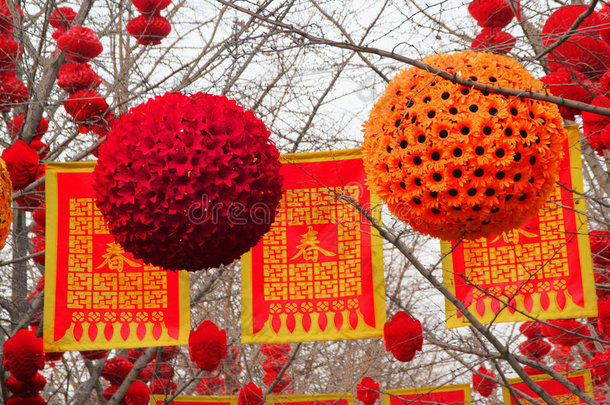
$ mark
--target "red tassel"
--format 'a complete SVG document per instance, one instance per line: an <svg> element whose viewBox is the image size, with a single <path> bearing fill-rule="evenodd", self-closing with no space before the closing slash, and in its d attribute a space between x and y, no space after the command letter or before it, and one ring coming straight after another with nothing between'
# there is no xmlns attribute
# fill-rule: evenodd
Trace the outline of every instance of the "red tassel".
<svg viewBox="0 0 610 405"><path fill-rule="evenodd" d="M162 332L162 328L160 324L159 323L155 323L153 327L152 333L153 337L155 340L159 340L161 336Z"/></svg>
<svg viewBox="0 0 610 405"><path fill-rule="evenodd" d="M349 319L349 323L352 329L354 330L357 328L358 324L358 316L355 310L351 310L350 312Z"/></svg>
<svg viewBox="0 0 610 405"><path fill-rule="evenodd" d="M280 332L279 331L281 327L281 320L279 316L279 314L274 314L272 318L272 327L276 334Z"/></svg>
<svg viewBox="0 0 610 405"><path fill-rule="evenodd" d="M498 314L498 313L500 310L501 306L500 301L494 298L491 298L491 308L494 314Z"/></svg>
<svg viewBox="0 0 610 405"><path fill-rule="evenodd" d="M319 326L322 331L326 331L325 330L327 326L327 317L325 312L324 312L320 314L318 318L318 324Z"/></svg>
<svg viewBox="0 0 610 405"><path fill-rule="evenodd" d="M311 327L311 318L309 313L305 313L302 318L302 325L305 332L309 332L309 331Z"/></svg>
<svg viewBox="0 0 610 405"><path fill-rule="evenodd" d="M81 339L83 335L83 331L82 324L79 322L74 325L73 334L74 338L78 343Z"/></svg>
<svg viewBox="0 0 610 405"><path fill-rule="evenodd" d="M139 323L138 328L137 326L136 334L139 340L142 341L144 338L146 334L146 327L144 323Z"/></svg>
<svg viewBox="0 0 610 405"><path fill-rule="evenodd" d="M130 329L129 324L125 323L121 326L121 328L120 333L121 331L121 336L125 342L127 340L130 334Z"/></svg>
<svg viewBox="0 0 610 405"><path fill-rule="evenodd" d="M565 308L566 302L566 297L564 292L560 290L561 291L557 291L556 296L556 302L558 307L562 310Z"/></svg>
<svg viewBox="0 0 610 405"><path fill-rule="evenodd" d="M540 303L543 309L546 311L548 310L550 304L550 300L547 292L542 292L540 296Z"/></svg>
<svg viewBox="0 0 610 405"><path fill-rule="evenodd" d="M342 311L336 311L334 317L334 324L338 332L339 331L340 331L342 327L343 323L343 316L341 312Z"/></svg>
<svg viewBox="0 0 610 405"><path fill-rule="evenodd" d="M476 303L476 309L479 315L482 316L484 315L486 310L485 305L484 299L483 298L479 298Z"/></svg>
<svg viewBox="0 0 610 405"><path fill-rule="evenodd" d="M513 314L517 311L515 309L516 303L514 299L510 299L509 303L508 310L511 314Z"/></svg>
<svg viewBox="0 0 610 405"><path fill-rule="evenodd" d="M104 335L107 341L109 341L112 339L114 331L114 328L112 323L106 323L104 330Z"/></svg>
<svg viewBox="0 0 610 405"><path fill-rule="evenodd" d="M291 334L292 333L293 333L295 329L296 324L294 314L292 313L287 314L286 325Z"/></svg>
<svg viewBox="0 0 610 405"><path fill-rule="evenodd" d="M88 335L91 341L94 342L97 336L98 332L98 330L97 323L90 323L88 330Z"/></svg>
<svg viewBox="0 0 610 405"><path fill-rule="evenodd" d="M526 294L524 297L524 305L525 309L529 312L531 312L533 307L533 300L531 294Z"/></svg>

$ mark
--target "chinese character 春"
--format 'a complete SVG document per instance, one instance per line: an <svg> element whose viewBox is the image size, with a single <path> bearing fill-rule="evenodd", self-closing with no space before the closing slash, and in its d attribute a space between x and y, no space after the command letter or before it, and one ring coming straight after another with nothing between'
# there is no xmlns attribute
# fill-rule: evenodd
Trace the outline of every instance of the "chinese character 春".
<svg viewBox="0 0 610 405"><path fill-rule="evenodd" d="M301 244L297 245L297 248L300 250L289 260L293 260L302 255L304 260L310 260L315 263L318 259L319 252L326 256L335 256L335 253L326 250L318 246L320 242L317 238L318 232L314 230L312 226L310 225L306 234L302 234Z"/></svg>
<svg viewBox="0 0 610 405"><path fill-rule="evenodd" d="M114 242L112 242L107 244L108 248L106 249L106 253L101 256L105 259L96 269L98 269L107 264L110 270L115 270L122 273L125 263L132 267L140 267L140 264L133 261L124 256L125 251L123 249L120 245Z"/></svg>

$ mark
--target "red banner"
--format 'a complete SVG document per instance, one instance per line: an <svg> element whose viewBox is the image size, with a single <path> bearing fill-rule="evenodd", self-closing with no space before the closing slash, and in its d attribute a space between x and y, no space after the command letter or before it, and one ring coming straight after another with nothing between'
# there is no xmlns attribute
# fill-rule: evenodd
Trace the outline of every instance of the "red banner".
<svg viewBox="0 0 610 405"><path fill-rule="evenodd" d="M168 397L157 395L155 395L150 397L150 405L238 405L238 396L179 396L175 398L170 402L165 402Z"/></svg>
<svg viewBox="0 0 610 405"><path fill-rule="evenodd" d="M447 404L456 405L468 405L472 403L470 386L465 383L460 385L451 385L435 387L423 387L404 389L398 389L384 390L383 395L383 405L403 405L407 404L412 405Z"/></svg>
<svg viewBox="0 0 610 405"><path fill-rule="evenodd" d="M302 395L270 395L266 397L266 404L269 405L354 405L354 399L352 393L332 393L330 394Z"/></svg>
<svg viewBox="0 0 610 405"><path fill-rule="evenodd" d="M585 403L572 392L550 376L546 375L531 376L533 380L562 405L577 405ZM589 370L582 370L577 372L566 374L565 377L574 384L578 386L587 395L592 396L591 374ZM517 390L535 400L544 403L540 397L536 394L524 383L519 379L508 380L512 388ZM503 387L503 401L504 405L516 405L518 403L512 395L507 387ZM534 403L526 399L517 393L519 401L522 405L529 405Z"/></svg>
<svg viewBox="0 0 610 405"><path fill-rule="evenodd" d="M383 326L385 322L385 300L383 278L382 243L369 221L346 200L352 200L378 215L378 201L365 185L365 175L359 150L330 152L284 155L282 170L285 192L272 227L257 246L242 258L242 343L255 343L368 338L383 336Z"/></svg>
<svg viewBox="0 0 610 405"><path fill-rule="evenodd" d="M529 320L521 311L539 319L552 319L590 317L597 316L597 306L586 220L584 199L572 190L582 193L582 166L580 154L580 134L577 126L567 128L569 136L565 144L566 155L560 169L559 182L546 204L535 217L518 229L487 239L457 243L442 242L444 283L468 309L484 323ZM447 327L467 326L468 320L447 300L446 305Z"/></svg>
<svg viewBox="0 0 610 405"><path fill-rule="evenodd" d="M44 330L44 342L46 351L91 350L187 344L190 327L190 303L188 274L184 272L171 272L143 263L124 251L110 234L105 220L95 205L92 183L94 162L82 163L55 163L46 165L46 179L47 201Z"/></svg>

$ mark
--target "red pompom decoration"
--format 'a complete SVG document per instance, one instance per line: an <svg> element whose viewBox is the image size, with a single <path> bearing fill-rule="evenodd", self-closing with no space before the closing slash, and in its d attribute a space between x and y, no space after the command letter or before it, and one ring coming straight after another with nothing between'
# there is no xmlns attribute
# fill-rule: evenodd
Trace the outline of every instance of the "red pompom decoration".
<svg viewBox="0 0 610 405"><path fill-rule="evenodd" d="M573 34L570 38L561 44L550 53L547 58L548 66L550 70L555 71L561 69L575 70L584 74L591 80L598 80L607 71L610 66L610 46L604 41L599 38L580 34Z"/></svg>
<svg viewBox="0 0 610 405"><path fill-rule="evenodd" d="M12 108L19 104L22 104L26 102L28 98L28 89L17 77L14 71L10 70L8 71L0 71L0 112L7 112Z"/></svg>
<svg viewBox="0 0 610 405"><path fill-rule="evenodd" d="M516 43L516 39L509 33L505 32L500 28L487 27L483 29L481 33L474 39L471 45L471 48L476 51L486 51L502 55L508 54L514 47Z"/></svg>
<svg viewBox="0 0 610 405"><path fill-rule="evenodd" d="M522 334L529 339L543 339L544 335L542 332L542 324L537 322L528 321L523 323L519 328Z"/></svg>
<svg viewBox="0 0 610 405"><path fill-rule="evenodd" d="M165 17L157 16L149 16L141 15L134 18L127 24L126 28L129 33L130 34L137 39L137 43L143 45L156 45L160 44L162 39L166 37L171 31L171 26L169 22Z"/></svg>
<svg viewBox="0 0 610 405"><path fill-rule="evenodd" d="M508 25L513 18L514 14L507 1L503 0L474 0L469 4L468 9L473 18L477 21L478 25L484 28L491 27L503 28Z"/></svg>
<svg viewBox="0 0 610 405"><path fill-rule="evenodd" d="M150 385L150 393L154 395L172 395L177 389L177 385L173 381L165 379L157 379L152 381Z"/></svg>
<svg viewBox="0 0 610 405"><path fill-rule="evenodd" d="M22 113L13 118L9 124L8 128L12 137L16 138L19 134L23 125L23 121L26 114ZM43 117L40 118L39 124L36 130L36 133L33 139L38 139L39 141L47 131L49 125L47 120Z"/></svg>
<svg viewBox="0 0 610 405"><path fill-rule="evenodd" d="M552 13L546 21L542 31L542 41L545 46L549 46L555 42L563 36L573 24L576 19L587 10L588 7L584 5L571 5L561 7ZM599 28L602 23L600 16L595 11L579 24L577 32L581 34L585 34L591 37L595 37L599 36Z"/></svg>
<svg viewBox="0 0 610 405"><path fill-rule="evenodd" d="M35 208L41 205L45 198L45 186L44 182L39 186L32 191L27 192L25 195L15 200L15 204L22 210L30 212ZM34 180L38 180L40 178L45 175L44 164L40 164L37 169L37 173Z"/></svg>
<svg viewBox="0 0 610 405"><path fill-rule="evenodd" d="M58 86L68 93L73 94L80 90L94 90L100 85L101 79L97 73L92 69L88 63L80 63L74 62L72 63L64 63L59 69L57 82Z"/></svg>
<svg viewBox="0 0 610 405"><path fill-rule="evenodd" d="M384 338L386 351L391 352L396 359L403 362L411 361L414 357L417 351L421 351L423 343L422 327L420 322L412 317L404 311L398 311L392 318L390 322L386 322L384 329Z"/></svg>
<svg viewBox="0 0 610 405"><path fill-rule="evenodd" d="M290 344L282 343L280 344L261 344L261 353L266 356L273 357L286 357L290 352L291 348Z"/></svg>
<svg viewBox="0 0 610 405"><path fill-rule="evenodd" d="M47 403L44 398L39 395L34 395L36 396L24 397L14 396L7 399L6 405L44 405Z"/></svg>
<svg viewBox="0 0 610 405"><path fill-rule="evenodd" d="M102 359L107 357L109 352L106 350L93 350L89 351L80 351L80 353L84 359L89 360L95 360Z"/></svg>
<svg viewBox="0 0 610 405"><path fill-rule="evenodd" d="M263 401L263 394L262 389L255 385L253 382L249 382L247 385L240 390L238 401L238 405L262 405Z"/></svg>
<svg viewBox="0 0 610 405"><path fill-rule="evenodd" d="M5 369L9 371L17 379L23 381L27 381L34 377L38 371L44 369L44 356L42 339L35 336L35 333L27 329L21 329L11 338L7 340L4 346L4 353L3 364Z"/></svg>
<svg viewBox="0 0 610 405"><path fill-rule="evenodd" d="M607 350L604 352L599 352L595 354L593 358L589 360L584 364L584 368L589 368L591 371L592 381L594 385L599 385L604 384L610 380L610 355Z"/></svg>
<svg viewBox="0 0 610 405"><path fill-rule="evenodd" d="M610 117L593 113L592 112L582 111L583 127L583 136L588 141L591 146L599 155L603 155L603 151L606 149L610 149L610 138L607 138L608 133L603 130L610 125ZM599 95L591 101L592 105L606 108L610 103L610 97Z"/></svg>
<svg viewBox="0 0 610 405"><path fill-rule="evenodd" d="M20 190L26 187L36 179L38 172L39 155L37 151L32 148L23 140L19 139L12 144L9 148L4 150L1 156L5 163L11 179L13 190Z"/></svg>
<svg viewBox="0 0 610 405"><path fill-rule="evenodd" d="M221 360L227 357L227 338L225 330L220 330L212 321L206 320L201 323L197 329L190 332L189 341L189 355L194 364L198 366L202 370L210 372L216 369L219 365Z"/></svg>
<svg viewBox="0 0 610 405"><path fill-rule="evenodd" d="M272 219L282 194L279 155L263 122L225 97L199 93L191 96L178 93L167 93L133 109L116 120L104 143L100 146L98 163L94 172L96 204L108 222L111 233L124 249L145 262L171 270L184 269L194 271L231 263L255 245L271 226L272 220L260 220L262 215ZM239 212L232 208L238 206Z"/></svg>
<svg viewBox="0 0 610 405"><path fill-rule="evenodd" d="M485 378L478 374L474 373L472 378L473 382L473 386L474 390L484 397L489 397L497 386L497 383L487 378ZM481 366L478 370L479 373L487 377L496 378L493 372L488 371L485 367Z"/></svg>
<svg viewBox="0 0 610 405"><path fill-rule="evenodd" d="M102 370L101 376L114 385L120 385L125 378L129 373L133 367L133 363L129 362L126 357L114 357L107 360Z"/></svg>
<svg viewBox="0 0 610 405"><path fill-rule="evenodd" d="M111 385L104 390L102 394L102 397L108 401L111 399L114 394L118 391L119 387L118 385Z"/></svg>
<svg viewBox="0 0 610 405"><path fill-rule="evenodd" d="M575 319L557 319L548 321L549 325L543 325L542 330L544 335L548 337L553 343L565 346L573 346L579 343L583 338L572 333L576 333L588 336L589 334L588 330L585 325ZM565 332L553 326L556 326L570 332Z"/></svg>
<svg viewBox="0 0 610 405"><path fill-rule="evenodd" d="M70 26L77 14L71 7L59 7L54 10L51 15L49 22L52 27L58 30L65 32Z"/></svg>
<svg viewBox="0 0 610 405"><path fill-rule="evenodd" d="M371 377L365 376L356 386L357 399L365 405L374 405L381 396L380 391L380 387L379 383L375 382Z"/></svg>
<svg viewBox="0 0 610 405"><path fill-rule="evenodd" d="M169 362L177 356L180 351L180 347L178 346L164 346L159 349L156 359L157 363L165 363Z"/></svg>
<svg viewBox="0 0 610 405"><path fill-rule="evenodd" d="M153 361L144 369L149 371L151 376L158 379L165 379L172 380L174 376L174 370L170 365L161 363L157 363Z"/></svg>
<svg viewBox="0 0 610 405"><path fill-rule="evenodd" d="M136 380L132 384L125 395L120 405L148 405L150 400L150 392L148 388L142 381Z"/></svg>
<svg viewBox="0 0 610 405"><path fill-rule="evenodd" d="M610 231L601 229L602 230L593 230L589 232L590 245L593 261L596 265L605 266L610 264Z"/></svg>
<svg viewBox="0 0 610 405"><path fill-rule="evenodd" d="M271 372L275 372L277 373L281 371L286 363L289 361L289 358L286 356L279 357L275 356L273 357L269 357L265 359L262 363L262 367L264 371L268 373Z"/></svg>
<svg viewBox="0 0 610 405"><path fill-rule="evenodd" d="M139 12L145 15L149 15L150 16L154 15L158 15L160 11L166 8L171 4L171 0L132 0L132 2Z"/></svg>
<svg viewBox="0 0 610 405"><path fill-rule="evenodd" d="M94 122L101 119L109 108L105 100L95 91L83 89L76 92L68 97L64 102L64 106L68 114L72 116L75 121L82 122Z"/></svg>
<svg viewBox="0 0 610 405"><path fill-rule="evenodd" d="M538 361L545 356L551 351L552 347L549 343L544 340L538 339L528 339L519 346L519 350L523 355L527 357Z"/></svg>
<svg viewBox="0 0 610 405"><path fill-rule="evenodd" d="M41 391L43 390L45 385L46 385L47 381L40 373L36 373L31 379L24 381L19 380L13 376L10 376L6 382L6 386L8 390L16 395L24 397L29 397L37 395Z"/></svg>
<svg viewBox="0 0 610 405"><path fill-rule="evenodd" d="M211 378L203 378L200 382L196 388L196 392L201 395L209 396L214 395L220 392L224 386L225 380L221 378L217 377L213 377Z"/></svg>
<svg viewBox="0 0 610 405"><path fill-rule="evenodd" d="M7 70L14 69L16 63L19 58L21 49L19 45L12 37L8 36L0 36L0 70Z"/></svg>
<svg viewBox="0 0 610 405"><path fill-rule="evenodd" d="M57 39L57 44L60 50L64 52L69 60L83 63L98 56L103 51L103 47L99 39L92 29L81 26L73 26Z"/></svg>
<svg viewBox="0 0 610 405"><path fill-rule="evenodd" d="M546 84L548 89L552 95L563 98L588 103L593 99L593 92L587 89L585 83L588 81L584 75L574 70L569 71L563 68L550 73L539 79ZM574 120L576 115L581 115L581 110L563 106L559 106L559 111L564 119Z"/></svg>

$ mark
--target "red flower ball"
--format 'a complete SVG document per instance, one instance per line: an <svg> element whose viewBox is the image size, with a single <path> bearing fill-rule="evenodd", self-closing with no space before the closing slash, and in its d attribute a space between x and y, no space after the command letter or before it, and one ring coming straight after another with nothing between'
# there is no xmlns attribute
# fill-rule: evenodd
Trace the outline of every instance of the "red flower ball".
<svg viewBox="0 0 610 405"><path fill-rule="evenodd" d="M549 343L544 340L538 339L528 339L522 343L519 347L519 351L525 356L535 360L539 360L546 355L551 351L552 347Z"/></svg>
<svg viewBox="0 0 610 405"><path fill-rule="evenodd" d="M21 49L19 45L12 37L8 36L0 36L0 70L9 70L14 69L15 65L19 58Z"/></svg>
<svg viewBox="0 0 610 405"><path fill-rule="evenodd" d="M472 378L473 382L473 386L474 390L484 397L489 397L497 386L496 382L489 379L483 377L478 374L474 373ZM481 366L478 370L479 373L492 378L496 378L493 372L488 371L485 367Z"/></svg>
<svg viewBox="0 0 610 405"><path fill-rule="evenodd" d="M109 352L106 350L93 350L89 351L80 351L81 356L85 359L88 360L95 360L102 359L107 357Z"/></svg>
<svg viewBox="0 0 610 405"><path fill-rule="evenodd" d="M77 14L71 7L59 7L54 10L51 15L49 22L52 27L58 30L67 31Z"/></svg>
<svg viewBox="0 0 610 405"><path fill-rule="evenodd" d="M152 381L150 385L150 393L154 395L172 395L177 389L177 385L170 380L164 379L157 379Z"/></svg>
<svg viewBox="0 0 610 405"><path fill-rule="evenodd" d="M227 338L225 330L220 330L212 321L206 320L200 324L198 328L190 333L189 340L189 355L194 364L203 370L210 372L216 369L219 365L221 360L227 357Z"/></svg>
<svg viewBox="0 0 610 405"><path fill-rule="evenodd" d="M599 155L603 155L603 151L606 149L610 149L610 138L603 138L608 133L603 130L610 125L610 117L597 114L590 112L584 111L582 112L583 126L583 136L588 141L591 146ZM591 101L592 106L607 107L610 103L610 97L599 95Z"/></svg>
<svg viewBox="0 0 610 405"><path fill-rule="evenodd" d="M386 351L391 352L396 359L403 362L411 361L414 357L417 351L421 351L423 343L422 327L420 322L412 317L404 311L399 311L392 317L391 321L386 323L384 327L384 333L385 347Z"/></svg>
<svg viewBox="0 0 610 405"><path fill-rule="evenodd" d="M590 245L593 258L593 262L598 265L603 266L610 265L610 231L602 229L598 230L593 230L589 232Z"/></svg>
<svg viewBox="0 0 610 405"><path fill-rule="evenodd" d="M584 5L570 5L561 7L552 13L546 21L542 31L542 41L545 46L549 46L558 40L572 25L578 16L584 13L588 7ZM599 28L602 23L600 16L595 11L579 24L578 33L587 35L593 37L599 36Z"/></svg>
<svg viewBox="0 0 610 405"><path fill-rule="evenodd" d="M37 395L41 391L43 390L45 385L46 385L47 381L41 374L36 373L31 379L24 381L19 380L13 376L10 376L6 382L6 386L8 390L16 395L24 397L29 397Z"/></svg>
<svg viewBox="0 0 610 405"><path fill-rule="evenodd" d="M253 382L249 382L247 385L240 390L238 401L238 405L262 405L263 401L263 394L262 389L255 385Z"/></svg>
<svg viewBox="0 0 610 405"><path fill-rule="evenodd" d="M148 388L142 381L136 380L132 384L125 395L120 405L148 405L150 400L150 392Z"/></svg>
<svg viewBox="0 0 610 405"><path fill-rule="evenodd" d="M577 333L583 335L589 335L588 328L580 322L575 319L558 319L556 320L550 320L547 322L551 325L543 325L542 330L545 336L547 336L553 343L565 346L573 346L579 343L583 338L572 333ZM556 326L570 332L565 332L553 326Z"/></svg>
<svg viewBox="0 0 610 405"><path fill-rule="evenodd" d="M126 28L129 33L130 34L137 39L137 43L143 45L156 45L160 44L162 39L166 37L171 31L171 26L169 22L165 17L157 16L149 16L141 15L131 20L127 25Z"/></svg>
<svg viewBox="0 0 610 405"><path fill-rule="evenodd" d="M81 26L73 26L56 40L59 49L64 52L69 60L83 63L98 56L103 51L103 47L99 39L92 29Z"/></svg>
<svg viewBox="0 0 610 405"><path fill-rule="evenodd" d="M1 156L5 163L11 179L13 190L20 190L24 188L34 181L38 173L38 169L39 157L37 152L21 139L15 142L9 148L4 150Z"/></svg>
<svg viewBox="0 0 610 405"><path fill-rule="evenodd" d="M502 55L506 55L512 50L516 43L516 39L509 33L503 31L499 28L486 27L482 31L473 41L471 45L471 48L476 51L486 51Z"/></svg>
<svg viewBox="0 0 610 405"><path fill-rule="evenodd" d="M9 124L8 127L10 133L13 138L16 138L19 134L23 125L23 121L26 114L22 113L13 118ZM39 141L47 131L49 125L47 120L42 116L36 131L36 133L33 139L38 139Z"/></svg>
<svg viewBox="0 0 610 405"><path fill-rule="evenodd" d="M44 356L42 339L35 336L34 332L27 329L21 329L11 338L7 340L4 346L4 354L3 363L5 368L17 379L23 381L27 381L31 379L36 375L38 371L44 369Z"/></svg>
<svg viewBox="0 0 610 405"><path fill-rule="evenodd" d="M113 122L113 127L99 150L99 159L94 174L97 205L107 220L112 234L125 250L148 263L171 270L184 269L193 271L231 263L254 245L269 229L282 193L278 151L269 139L269 132L262 121L224 97L200 93L190 96L178 93L167 93L133 109Z"/></svg>
<svg viewBox="0 0 610 405"><path fill-rule="evenodd" d="M357 399L365 405L374 405L381 396L380 391L380 385L371 378L365 375L356 387Z"/></svg>
<svg viewBox="0 0 610 405"><path fill-rule="evenodd" d="M473 18L477 21L478 25L485 28L488 27L493 27L502 28L508 25L513 18L514 14L508 3L504 0L474 0L469 4L468 9Z"/></svg>
<svg viewBox="0 0 610 405"><path fill-rule="evenodd" d="M15 200L15 204L22 210L31 212L35 208L41 205L44 200L45 196L45 186L44 182L39 186L32 191L27 192L25 195ZM37 180L45 174L44 165L40 164L37 169L37 173L34 180Z"/></svg>
<svg viewBox="0 0 610 405"><path fill-rule="evenodd" d="M561 44L550 53L547 58L548 66L550 70L555 71L563 68L578 71L584 74L591 80L598 80L607 71L610 66L610 46L604 41L599 38L581 34L573 34L570 38Z"/></svg>
<svg viewBox="0 0 610 405"><path fill-rule="evenodd" d="M94 90L100 85L101 79L97 73L92 69L88 63L75 63L64 63L59 69L57 82L58 86L68 93L73 94L80 90Z"/></svg>
<svg viewBox="0 0 610 405"><path fill-rule="evenodd" d="M284 357L290 353L291 348L290 344L282 343L280 344L261 344L261 353L266 356L273 357Z"/></svg>
<svg viewBox="0 0 610 405"><path fill-rule="evenodd" d="M28 97L28 89L17 77L14 71L10 70L11 71L0 71L0 112L7 112L12 108L27 101Z"/></svg>
<svg viewBox="0 0 610 405"><path fill-rule="evenodd" d="M610 354L607 349L605 352L599 352L595 354L593 358L589 360L584 364L584 368L589 368L591 371L592 380L594 385L599 385L604 384L610 380Z"/></svg>
<svg viewBox="0 0 610 405"><path fill-rule="evenodd" d="M46 403L45 399L39 395L34 395L36 396L24 397L14 396L7 399L6 405L45 405Z"/></svg>
<svg viewBox="0 0 610 405"><path fill-rule="evenodd" d="M574 70L569 71L563 68L548 74L540 79L545 84L552 95L572 100L588 103L593 99L593 92L586 88L586 82L589 82L584 75ZM581 110L563 106L559 106L559 111L564 119L574 120L576 115L581 115Z"/></svg>
<svg viewBox="0 0 610 405"><path fill-rule="evenodd" d="M139 12L145 15L157 15L162 10L166 8L171 4L171 0L132 0L132 2Z"/></svg>
<svg viewBox="0 0 610 405"><path fill-rule="evenodd" d="M68 97L64 102L64 106L68 114L72 116L75 121L82 122L94 122L101 119L109 108L105 100L95 91L83 89L76 92Z"/></svg>
<svg viewBox="0 0 610 405"><path fill-rule="evenodd" d="M210 378L203 378L200 382L196 388L196 392L201 395L205 395L207 396L214 395L218 393L223 389L225 381L224 379L217 377Z"/></svg>
<svg viewBox="0 0 610 405"><path fill-rule="evenodd" d="M133 367L133 364L124 357L114 357L107 360L102 370L101 376L108 381L113 385L120 385L125 378L129 373Z"/></svg>

